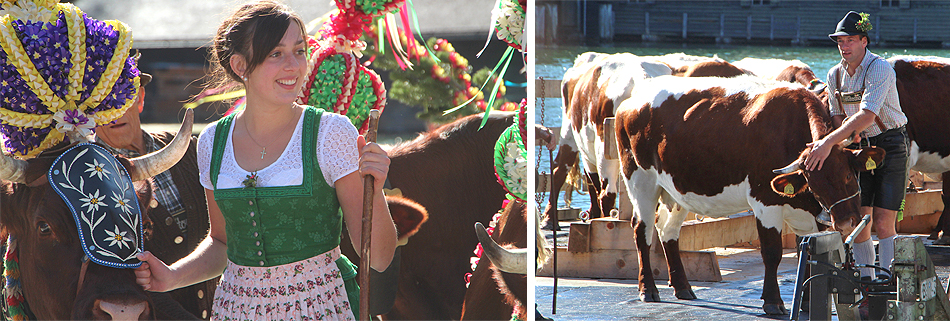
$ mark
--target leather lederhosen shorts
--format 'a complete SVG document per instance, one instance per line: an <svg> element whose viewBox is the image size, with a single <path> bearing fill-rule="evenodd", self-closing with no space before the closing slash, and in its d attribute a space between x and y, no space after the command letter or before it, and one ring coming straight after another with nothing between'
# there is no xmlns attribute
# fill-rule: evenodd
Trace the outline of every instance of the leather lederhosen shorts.
<svg viewBox="0 0 950 321"><path fill-rule="evenodd" d="M861 187L861 206L867 207L871 206L898 211L905 196L908 181L907 164L909 153L909 138L904 125L898 128L890 129L876 136L862 140L859 144L852 144L847 148L857 148L873 146L885 149L885 158L883 163L874 170L861 172L858 175Z"/></svg>

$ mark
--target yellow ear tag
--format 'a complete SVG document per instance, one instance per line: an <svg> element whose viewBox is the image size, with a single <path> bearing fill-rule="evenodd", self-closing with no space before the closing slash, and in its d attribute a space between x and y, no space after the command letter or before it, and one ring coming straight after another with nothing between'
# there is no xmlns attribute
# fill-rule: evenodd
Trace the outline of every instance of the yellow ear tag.
<svg viewBox="0 0 950 321"><path fill-rule="evenodd" d="M877 165L875 161L869 157L866 163L866 170L871 170L876 169Z"/></svg>
<svg viewBox="0 0 950 321"><path fill-rule="evenodd" d="M793 195L795 190L793 184L789 183L785 185L784 189L784 193L788 195Z"/></svg>

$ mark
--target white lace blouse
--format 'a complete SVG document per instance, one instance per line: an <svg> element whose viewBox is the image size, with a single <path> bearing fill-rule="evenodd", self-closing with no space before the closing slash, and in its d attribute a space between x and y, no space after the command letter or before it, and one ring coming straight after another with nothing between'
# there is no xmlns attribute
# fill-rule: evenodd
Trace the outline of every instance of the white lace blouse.
<svg viewBox="0 0 950 321"><path fill-rule="evenodd" d="M345 116L324 111L320 120L320 127L316 144L317 162L328 185L334 186L335 181L358 170L358 152L356 144L358 133L356 129ZM257 187L289 186L300 185L303 179L302 131L304 117L302 114L296 125L292 138L278 160L257 172L258 178ZM236 122L232 122L223 154L220 172L216 182L220 189L244 187L242 183L250 173L239 166L235 158L232 143L233 129ZM211 158L217 121L208 125L199 136L197 148L200 182L205 188L214 190L210 175Z"/></svg>

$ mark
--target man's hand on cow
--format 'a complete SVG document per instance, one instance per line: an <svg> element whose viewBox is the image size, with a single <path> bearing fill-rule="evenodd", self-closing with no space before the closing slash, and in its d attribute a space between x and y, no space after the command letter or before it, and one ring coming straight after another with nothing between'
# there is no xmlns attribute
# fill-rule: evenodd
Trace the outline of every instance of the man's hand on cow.
<svg viewBox="0 0 950 321"><path fill-rule="evenodd" d="M136 254L136 258L142 261L142 265L135 269L134 273L136 277L136 283L143 287L144 290L155 292L165 292L174 289L170 284L171 272L168 266L163 262L148 251Z"/></svg>
<svg viewBox="0 0 950 321"><path fill-rule="evenodd" d="M391 160L386 152L377 143L367 143L362 135L357 137L357 146L360 154L359 161L359 167L361 176L370 175L374 177L375 189L381 189L384 185L387 178Z"/></svg>
<svg viewBox="0 0 950 321"><path fill-rule="evenodd" d="M806 144L806 146L812 149L807 156L805 162L805 167L806 171L819 170L822 168L824 160L829 156L830 152L834 145L833 143L829 143L826 139L822 139Z"/></svg>
<svg viewBox="0 0 950 321"><path fill-rule="evenodd" d="M550 129L540 125L535 124L536 136L536 140L537 140L544 145L551 151L556 149L559 141L559 137L553 133Z"/></svg>

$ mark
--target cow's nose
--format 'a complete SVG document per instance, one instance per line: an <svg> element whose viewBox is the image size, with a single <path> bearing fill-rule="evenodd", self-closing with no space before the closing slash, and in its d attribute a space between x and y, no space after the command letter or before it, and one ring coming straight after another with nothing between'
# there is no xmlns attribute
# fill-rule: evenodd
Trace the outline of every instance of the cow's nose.
<svg viewBox="0 0 950 321"><path fill-rule="evenodd" d="M845 221L839 222L835 222L834 224L837 231L841 232L843 238L847 237L854 231L856 227L855 221L853 218Z"/></svg>
<svg viewBox="0 0 950 321"><path fill-rule="evenodd" d="M104 300L97 300L96 305L104 312L111 316L111 320L143 320L147 318L148 307L148 303L144 301L132 302L116 302Z"/></svg>

